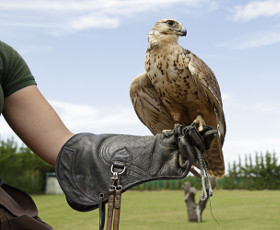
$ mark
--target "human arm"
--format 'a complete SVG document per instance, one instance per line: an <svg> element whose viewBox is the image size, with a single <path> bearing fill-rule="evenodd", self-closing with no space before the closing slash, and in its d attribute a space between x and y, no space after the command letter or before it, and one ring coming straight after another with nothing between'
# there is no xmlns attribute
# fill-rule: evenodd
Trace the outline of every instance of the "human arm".
<svg viewBox="0 0 280 230"><path fill-rule="evenodd" d="M54 165L59 151L65 142L75 134L68 130L52 107L42 95L35 84L23 88L6 97L4 103L3 116L14 131L31 150L48 163Z"/></svg>

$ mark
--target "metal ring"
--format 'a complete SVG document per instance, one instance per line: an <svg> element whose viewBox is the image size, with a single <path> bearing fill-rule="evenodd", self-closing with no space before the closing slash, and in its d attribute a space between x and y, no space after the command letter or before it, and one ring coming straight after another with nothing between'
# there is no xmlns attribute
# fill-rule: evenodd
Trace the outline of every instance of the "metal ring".
<svg viewBox="0 0 280 230"><path fill-rule="evenodd" d="M105 197L104 193L100 192L102 193L99 193L99 198L103 198L102 199Z"/></svg>
<svg viewBox="0 0 280 230"><path fill-rule="evenodd" d="M122 186L121 185L117 185L116 188L116 190L122 190Z"/></svg>
<svg viewBox="0 0 280 230"><path fill-rule="evenodd" d="M121 172L115 172L113 171L114 167L114 165L112 165L111 168L111 173L114 174L120 175L124 173L126 169L126 167L125 165Z"/></svg>

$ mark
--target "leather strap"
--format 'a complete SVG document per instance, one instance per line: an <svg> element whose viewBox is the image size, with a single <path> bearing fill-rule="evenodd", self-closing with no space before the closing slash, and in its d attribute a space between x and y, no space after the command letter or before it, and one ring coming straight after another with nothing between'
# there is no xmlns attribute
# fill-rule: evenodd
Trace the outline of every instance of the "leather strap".
<svg viewBox="0 0 280 230"><path fill-rule="evenodd" d="M106 214L105 211L105 203L103 201L104 197L104 193L100 193L99 196L99 230L103 230L104 229L105 219Z"/></svg>
<svg viewBox="0 0 280 230"><path fill-rule="evenodd" d="M115 168L112 164L111 171L113 175L111 179L112 179L111 185L109 189L108 200L108 208L107 221L106 230L111 230L113 224L113 230L118 230L119 228L120 217L121 197L122 187L120 184L120 176L126 169L125 165L123 163L121 170L122 171L115 171L114 172ZM103 199L102 195L104 193L99 194L99 230L103 230L104 226L105 217L105 213L104 208L102 204Z"/></svg>
<svg viewBox="0 0 280 230"><path fill-rule="evenodd" d="M116 188L115 197L115 206L114 223L113 230L118 230L119 228L120 216L121 200L121 191L122 187L121 186L117 186Z"/></svg>
<svg viewBox="0 0 280 230"><path fill-rule="evenodd" d="M107 227L106 230L111 230L112 226L112 222L114 209L115 193L115 187L113 186L111 186L109 190L108 205L107 223Z"/></svg>

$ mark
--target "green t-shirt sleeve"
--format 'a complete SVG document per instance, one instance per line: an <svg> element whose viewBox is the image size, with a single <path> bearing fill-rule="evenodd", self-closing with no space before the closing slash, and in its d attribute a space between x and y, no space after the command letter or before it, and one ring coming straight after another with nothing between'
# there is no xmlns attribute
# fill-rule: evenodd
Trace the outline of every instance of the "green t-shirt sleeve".
<svg viewBox="0 0 280 230"><path fill-rule="evenodd" d="M10 46L0 41L0 78L2 89L3 89L4 97L6 97L12 94L18 90L27 86L32 85L36 85L36 81L31 73L29 68L23 58Z"/></svg>

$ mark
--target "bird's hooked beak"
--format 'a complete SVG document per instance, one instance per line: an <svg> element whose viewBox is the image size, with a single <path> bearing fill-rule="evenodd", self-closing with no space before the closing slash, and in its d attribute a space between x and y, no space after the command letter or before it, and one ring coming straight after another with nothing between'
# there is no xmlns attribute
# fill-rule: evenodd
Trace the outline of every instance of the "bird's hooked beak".
<svg viewBox="0 0 280 230"><path fill-rule="evenodd" d="M177 32L178 36L186 36L187 34L187 30L183 27L181 27Z"/></svg>

